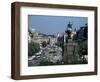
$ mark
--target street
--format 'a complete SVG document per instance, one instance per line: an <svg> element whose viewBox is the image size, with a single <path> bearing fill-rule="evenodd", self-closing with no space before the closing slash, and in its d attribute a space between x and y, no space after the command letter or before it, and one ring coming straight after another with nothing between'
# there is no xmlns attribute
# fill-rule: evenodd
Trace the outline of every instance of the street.
<svg viewBox="0 0 100 82"><path fill-rule="evenodd" d="M48 45L44 48L41 48L39 52L35 54L31 57L28 59L28 62L29 66L36 66L40 65L40 62L50 62L55 63L63 61L62 60L62 49L59 47L55 45Z"/></svg>

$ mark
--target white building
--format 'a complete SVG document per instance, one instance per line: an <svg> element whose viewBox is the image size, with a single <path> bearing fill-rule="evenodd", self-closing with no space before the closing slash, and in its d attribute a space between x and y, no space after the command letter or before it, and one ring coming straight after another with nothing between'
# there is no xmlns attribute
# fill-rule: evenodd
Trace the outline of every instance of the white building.
<svg viewBox="0 0 100 82"><path fill-rule="evenodd" d="M40 35L38 32L34 32L36 33L33 33L33 37L32 40L33 42L41 44L43 42L48 42L49 40L49 38L48 37L43 35L42 32Z"/></svg>
<svg viewBox="0 0 100 82"><path fill-rule="evenodd" d="M57 38L55 37L50 37L49 35L48 39L49 38L50 45L55 45L56 42L57 44Z"/></svg>
<svg viewBox="0 0 100 82"><path fill-rule="evenodd" d="M75 34L76 36L76 32L74 30L71 35L72 40L74 36Z"/></svg>
<svg viewBox="0 0 100 82"><path fill-rule="evenodd" d="M32 39L30 33L28 31L28 42L31 43L32 41Z"/></svg>

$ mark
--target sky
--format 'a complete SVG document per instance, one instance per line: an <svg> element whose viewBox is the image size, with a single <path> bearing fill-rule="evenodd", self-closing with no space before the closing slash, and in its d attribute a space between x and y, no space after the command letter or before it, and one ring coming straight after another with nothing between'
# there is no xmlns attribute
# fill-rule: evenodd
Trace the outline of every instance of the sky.
<svg viewBox="0 0 100 82"><path fill-rule="evenodd" d="M68 25L69 21L74 25L72 25L73 31L75 28L78 29L82 26L84 26L87 22L88 24L88 18L86 17L77 17L63 16L53 16L39 15L29 15L28 18L28 27L30 30L39 32L49 34L54 34L60 32L65 32L66 27L67 29L67 23Z"/></svg>

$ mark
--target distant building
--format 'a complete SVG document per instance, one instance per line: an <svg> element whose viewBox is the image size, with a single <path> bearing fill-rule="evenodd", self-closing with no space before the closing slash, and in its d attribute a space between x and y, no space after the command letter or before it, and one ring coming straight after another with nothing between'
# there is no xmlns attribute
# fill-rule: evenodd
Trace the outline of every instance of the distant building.
<svg viewBox="0 0 100 82"><path fill-rule="evenodd" d="M33 35L32 42L39 43L40 45L44 42L46 42L46 43L51 45L55 45L56 42L57 44L57 37L53 35L47 35L42 33L36 32L34 32Z"/></svg>
<svg viewBox="0 0 100 82"><path fill-rule="evenodd" d="M76 34L76 27L73 32L72 30L71 37L72 39L76 38L74 37Z"/></svg>
<svg viewBox="0 0 100 82"><path fill-rule="evenodd" d="M88 29L87 24L84 26L80 27L79 31L78 29L77 31L75 37L74 35L74 40L82 41L83 40L87 40L87 35L88 37L87 33L88 35Z"/></svg>
<svg viewBox="0 0 100 82"><path fill-rule="evenodd" d="M48 42L49 40L49 38L44 34L36 32L34 32L33 35L32 41L36 43L42 44L40 43L44 42Z"/></svg>
<svg viewBox="0 0 100 82"><path fill-rule="evenodd" d="M57 38L55 37L48 37L49 39L50 45L55 45L56 42L57 44Z"/></svg>
<svg viewBox="0 0 100 82"><path fill-rule="evenodd" d="M57 44L61 47L63 45L64 41L64 33L62 32L60 33L59 31L57 34Z"/></svg>
<svg viewBox="0 0 100 82"><path fill-rule="evenodd" d="M64 34L64 32L58 32L57 34L57 38L60 37L62 37Z"/></svg>
<svg viewBox="0 0 100 82"><path fill-rule="evenodd" d="M30 32L28 32L28 42L31 43L32 41L32 37Z"/></svg>

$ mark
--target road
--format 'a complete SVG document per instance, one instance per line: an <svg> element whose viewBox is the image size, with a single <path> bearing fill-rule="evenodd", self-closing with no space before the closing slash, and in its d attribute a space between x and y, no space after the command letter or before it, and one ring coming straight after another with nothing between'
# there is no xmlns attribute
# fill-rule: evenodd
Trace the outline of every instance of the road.
<svg viewBox="0 0 100 82"><path fill-rule="evenodd" d="M55 45L48 45L44 48L41 48L39 52L35 54L33 58L31 58L33 57L29 58L28 63L29 66L36 66L40 65L41 60L42 61L46 61L50 62L55 63L59 61L59 62L62 61L62 49L59 47Z"/></svg>

